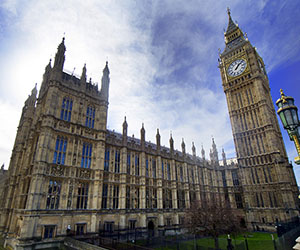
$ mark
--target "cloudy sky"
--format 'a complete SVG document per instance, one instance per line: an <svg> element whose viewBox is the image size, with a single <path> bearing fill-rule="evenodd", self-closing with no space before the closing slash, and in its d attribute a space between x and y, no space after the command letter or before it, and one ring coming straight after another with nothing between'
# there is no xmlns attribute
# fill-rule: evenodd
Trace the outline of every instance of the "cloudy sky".
<svg viewBox="0 0 300 250"><path fill-rule="evenodd" d="M222 88L219 70L217 66L218 48L224 49L223 31L227 28L228 19L226 8L231 7L232 19L236 20L265 61L270 81L271 91L274 102L280 97L279 89L283 88L286 94L295 97L296 103L300 108L300 45L300 18L299 14L300 2L292 0L274 1L270 0L216 1L192 0L188 1L172 0L134 0L105 1L95 0L42 0L1 0L0 6L0 113L2 120L0 127L0 163L4 162L7 169L23 104L35 83L40 87L43 72L50 59L54 58L58 45L65 35L66 53L65 70L80 75L83 65L87 63L87 73L94 83L100 82L103 68L107 59L111 73L110 98L108 118L108 128L120 132L125 114L129 125L129 134L139 138L142 122L146 130L146 140L155 142L156 128L160 128L162 144L167 146L171 130L175 141L175 148L179 149L183 137L190 153L193 140L199 155L202 143L208 156L212 135L215 139L219 152L224 148L228 157L234 157L235 153L225 97ZM291 162L296 155L293 143L289 141L286 132L282 130L288 154ZM300 170L295 166L296 175L300 184Z"/></svg>

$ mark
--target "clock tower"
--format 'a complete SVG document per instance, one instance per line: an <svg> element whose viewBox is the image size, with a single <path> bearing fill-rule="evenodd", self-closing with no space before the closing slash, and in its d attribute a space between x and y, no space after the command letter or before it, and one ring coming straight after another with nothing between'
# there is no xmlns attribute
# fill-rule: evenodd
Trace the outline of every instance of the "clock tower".
<svg viewBox="0 0 300 250"><path fill-rule="evenodd" d="M292 166L288 160L285 148L276 115L270 92L270 87L263 60L255 49L251 44L247 37L238 26L231 18L230 10L228 8L228 14L229 20L227 29L224 34L225 38L225 50L220 54L219 65L223 87L226 97L238 162L242 178L243 198L246 222L249 229L258 230L262 229L267 230L274 230L274 227L277 223L290 222L298 217L298 209L297 186Z"/></svg>

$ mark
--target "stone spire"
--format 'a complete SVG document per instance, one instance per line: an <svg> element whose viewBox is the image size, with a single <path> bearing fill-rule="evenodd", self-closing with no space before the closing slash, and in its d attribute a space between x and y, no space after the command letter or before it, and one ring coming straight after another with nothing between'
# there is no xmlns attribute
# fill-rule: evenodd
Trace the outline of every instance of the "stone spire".
<svg viewBox="0 0 300 250"><path fill-rule="evenodd" d="M141 137L141 145L142 149L145 149L145 134L144 123L142 123L142 127L140 131Z"/></svg>
<svg viewBox="0 0 300 250"><path fill-rule="evenodd" d="M205 160L205 151L203 147L203 143L202 145L201 154L202 155L202 159Z"/></svg>
<svg viewBox="0 0 300 250"><path fill-rule="evenodd" d="M193 141L192 144L192 151L194 158L196 155L196 149Z"/></svg>
<svg viewBox="0 0 300 250"><path fill-rule="evenodd" d="M218 153L217 148L213 137L212 140L212 149L211 154L212 152L212 156L213 162L214 160L217 164L218 162Z"/></svg>
<svg viewBox="0 0 300 250"><path fill-rule="evenodd" d="M64 42L65 38L63 36L62 42L59 44L56 55L55 54L54 68L57 70L62 71L63 69L65 58L65 54L66 48Z"/></svg>
<svg viewBox="0 0 300 250"><path fill-rule="evenodd" d="M172 153L174 152L174 141L172 137L172 131L170 134L170 140L169 141L171 154Z"/></svg>
<svg viewBox="0 0 300 250"><path fill-rule="evenodd" d="M126 115L124 118L123 126L122 124L123 130L122 138L123 142L123 145L126 145L127 143L127 133L128 125L126 119Z"/></svg>
<svg viewBox="0 0 300 250"><path fill-rule="evenodd" d="M106 65L104 69L103 70L102 82L101 91L101 95L104 100L108 102L109 90L109 85L110 81L109 74L110 74L108 66L108 62L106 60Z"/></svg>
<svg viewBox="0 0 300 250"><path fill-rule="evenodd" d="M84 64L84 68L83 66L81 77L80 80L82 84L85 84L86 82L86 77L87 79L86 74L87 70L86 69L86 64Z"/></svg>
<svg viewBox="0 0 300 250"><path fill-rule="evenodd" d="M186 154L185 143L183 138L182 137L182 141L181 145L182 149L182 153L185 155Z"/></svg>
<svg viewBox="0 0 300 250"><path fill-rule="evenodd" d="M239 27L233 22L233 21L231 17L231 13L229 7L227 8L228 18L229 18L227 30L226 29L225 35L230 33Z"/></svg>
<svg viewBox="0 0 300 250"><path fill-rule="evenodd" d="M227 166L226 155L224 151L224 148L222 148L222 155L223 163L224 167L226 164Z"/></svg>
<svg viewBox="0 0 300 250"><path fill-rule="evenodd" d="M156 140L157 150L160 151L160 138L161 138L159 133L159 129L157 129Z"/></svg>
<svg viewBox="0 0 300 250"><path fill-rule="evenodd" d="M226 48L224 52L230 50L234 47L236 47L245 42L246 42L245 38L243 33L236 23L234 23L231 17L230 9L228 7L227 11L229 20L228 22L228 26L226 32L224 33ZM230 43L233 41L235 41L234 43Z"/></svg>
<svg viewBox="0 0 300 250"><path fill-rule="evenodd" d="M45 68L45 73L49 73L51 71L52 67L51 66L51 61L52 61L50 58L49 62Z"/></svg>

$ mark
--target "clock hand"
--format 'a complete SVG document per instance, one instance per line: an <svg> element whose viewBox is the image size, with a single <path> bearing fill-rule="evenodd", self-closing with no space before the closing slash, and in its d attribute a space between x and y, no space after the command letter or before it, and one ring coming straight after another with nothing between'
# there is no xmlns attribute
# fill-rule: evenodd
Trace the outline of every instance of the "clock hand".
<svg viewBox="0 0 300 250"><path fill-rule="evenodd" d="M235 68L236 71L237 69L241 63L241 61Z"/></svg>

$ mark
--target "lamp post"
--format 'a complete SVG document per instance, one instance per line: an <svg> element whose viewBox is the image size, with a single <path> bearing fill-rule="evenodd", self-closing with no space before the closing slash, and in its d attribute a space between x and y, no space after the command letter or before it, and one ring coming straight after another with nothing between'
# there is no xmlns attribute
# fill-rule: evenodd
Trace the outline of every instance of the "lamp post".
<svg viewBox="0 0 300 250"><path fill-rule="evenodd" d="M282 122L284 129L286 129L290 138L290 140L294 141L295 145L298 155L294 160L297 165L300 165L300 145L299 140L300 126L298 117L297 108L294 104L294 98L293 98L289 96L285 96L282 90L283 89L280 89L281 97L276 102L277 107L278 105L278 109L277 113L279 116Z"/></svg>

